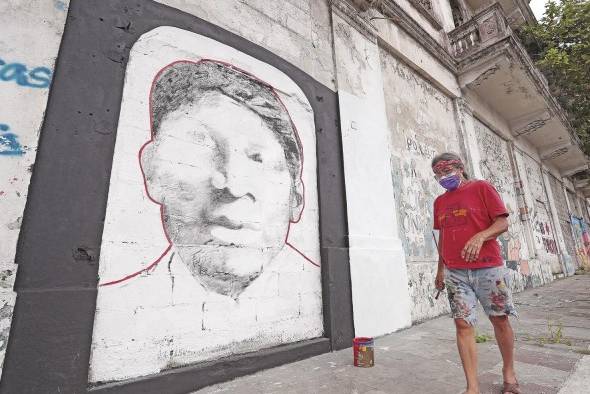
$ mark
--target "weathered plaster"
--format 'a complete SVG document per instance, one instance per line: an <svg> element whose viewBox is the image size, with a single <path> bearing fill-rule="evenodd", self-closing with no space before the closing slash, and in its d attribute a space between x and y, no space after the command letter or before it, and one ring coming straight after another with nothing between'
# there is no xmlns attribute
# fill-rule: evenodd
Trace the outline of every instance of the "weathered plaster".
<svg viewBox="0 0 590 394"><path fill-rule="evenodd" d="M525 235L525 229L521 220L518 201L515 186L515 178L510 159L509 148L506 142L480 121L475 118L475 127L479 153L481 158L479 164L482 174L482 178L493 184L501 196L509 212L509 230L500 236L498 240L502 248L502 253L508 267L517 270L521 262L529 259Z"/></svg>
<svg viewBox="0 0 590 394"><path fill-rule="evenodd" d="M382 47L379 52L383 77L383 90L385 95L386 109L391 145L391 176L393 185L395 206L399 216L398 226L408 265L410 295L412 299L412 320L416 322L443 312L440 301L435 304L431 299L434 295L433 282L438 256L432 233L432 208L434 199L444 191L434 179L430 165L432 159L438 152L453 151L460 153L462 149L455 121L454 105L451 99Z"/></svg>
<svg viewBox="0 0 590 394"><path fill-rule="evenodd" d="M413 68L420 71L431 83L435 84L447 94L452 97L460 97L461 93L456 76L437 59L428 52L417 40L413 38L396 23L387 19L375 19L373 22L377 28L380 45L385 47L394 52L408 63Z"/></svg>
<svg viewBox="0 0 590 394"><path fill-rule="evenodd" d="M157 0L158 2L194 15L220 26L272 51L303 70L331 89L335 89L334 78L334 66L332 56L332 38L331 34L329 5L327 0L294 0L290 1L238 0L195 1L191 0Z"/></svg>
<svg viewBox="0 0 590 394"><path fill-rule="evenodd" d="M2 30L0 37L0 97L2 97L0 108L0 300L0 368L4 359L15 296L12 291L17 269L14 260L31 174L35 161L40 129L48 96L55 61L68 10L69 0L5 0L0 3L0 23Z"/></svg>
<svg viewBox="0 0 590 394"><path fill-rule="evenodd" d="M529 219L533 234L534 247L538 258L542 263L550 264L553 268L553 272L559 272L560 268L557 243L555 236L555 230L550 216L551 212L550 202L547 197L540 164L528 154L517 148L515 154L516 160L525 192L525 199L528 209Z"/></svg>

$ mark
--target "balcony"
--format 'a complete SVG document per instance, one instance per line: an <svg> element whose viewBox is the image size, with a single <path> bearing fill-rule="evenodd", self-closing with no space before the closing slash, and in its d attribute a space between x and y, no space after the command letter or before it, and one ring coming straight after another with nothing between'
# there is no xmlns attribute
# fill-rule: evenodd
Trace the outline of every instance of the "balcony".
<svg viewBox="0 0 590 394"><path fill-rule="evenodd" d="M478 115L495 118L499 117L504 120L511 134L503 136L509 139L524 139L538 150L543 160L557 167L564 177L588 169L588 160L579 147L579 140L574 134L562 108L550 93L546 80L535 66L513 31L499 3L495 3L476 14L470 21L448 33L448 50L456 60L460 86L465 95L474 101L486 104L480 108L488 108L487 113Z"/></svg>
<svg viewBox="0 0 590 394"><path fill-rule="evenodd" d="M497 0L509 24L513 29L525 23L533 23L536 19L528 4L528 0ZM467 5L476 12L476 13L485 8L490 4L491 0L465 0Z"/></svg>

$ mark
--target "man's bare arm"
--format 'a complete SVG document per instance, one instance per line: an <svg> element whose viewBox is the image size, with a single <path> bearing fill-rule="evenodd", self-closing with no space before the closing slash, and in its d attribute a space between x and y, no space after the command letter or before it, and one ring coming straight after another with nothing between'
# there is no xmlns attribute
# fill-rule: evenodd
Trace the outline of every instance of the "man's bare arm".
<svg viewBox="0 0 590 394"><path fill-rule="evenodd" d="M485 241L496 239L501 234L508 230L508 221L506 216L498 216L490 227L474 235L465 245L461 253L462 258L468 261L475 261L479 255L482 246Z"/></svg>

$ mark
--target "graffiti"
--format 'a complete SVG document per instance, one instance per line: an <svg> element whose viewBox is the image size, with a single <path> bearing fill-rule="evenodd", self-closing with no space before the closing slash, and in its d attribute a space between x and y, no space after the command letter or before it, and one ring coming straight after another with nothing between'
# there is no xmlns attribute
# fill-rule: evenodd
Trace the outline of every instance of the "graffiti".
<svg viewBox="0 0 590 394"><path fill-rule="evenodd" d="M21 63L13 62L15 63L8 63L0 58L0 81L4 81L8 82L13 81L21 86L36 88L46 88L50 85L52 73L50 69L46 67L36 67L32 69L27 68L27 66Z"/></svg>
<svg viewBox="0 0 590 394"><path fill-rule="evenodd" d="M514 270L519 271L526 253L525 241L519 216L517 186L515 182L506 142L505 142L483 123L474 118L477 145L479 149L481 160L479 164L484 179L493 184L501 196L509 213L508 219L509 225L508 230L498 237L502 255L508 267Z"/></svg>
<svg viewBox="0 0 590 394"><path fill-rule="evenodd" d="M513 210L510 203L506 203L506 207L509 213L508 219L509 225L509 229L497 238L500 244L502 256L505 261L517 264L521 259L522 246L521 235L519 231L520 225L518 215L512 214Z"/></svg>
<svg viewBox="0 0 590 394"><path fill-rule="evenodd" d="M477 136L477 141L481 156L480 167L484 178L495 186L496 190L501 194L509 193L513 196L513 178L512 171L508 155L506 143L497 136L482 123L475 118L475 129Z"/></svg>
<svg viewBox="0 0 590 394"><path fill-rule="evenodd" d="M570 216L570 221L576 247L576 253L579 263L583 267L590 267L590 236L588 226L581 217L579 218L573 215Z"/></svg>
<svg viewBox="0 0 590 394"><path fill-rule="evenodd" d="M126 78L117 145L133 142L135 148L117 146L113 164L113 175L121 168L136 175L137 194L115 175L112 179L99 265L101 269L89 381L121 380L195 362L321 336L323 330L316 189L305 188L316 184L315 131L311 106L290 78L234 49L221 60L203 58L184 60L188 51L213 45L218 54L220 45L193 33L167 27L136 43L131 55L156 50L168 60L140 58ZM124 223L119 216L125 215L130 222L153 223L157 228ZM251 70L262 70L270 82L254 75ZM138 109L148 117L143 119L136 115ZM179 36L187 47L178 48ZM129 256L143 259L135 264Z"/></svg>
<svg viewBox="0 0 590 394"><path fill-rule="evenodd" d="M11 156L19 156L25 153L22 146L19 142L16 134L9 132L9 126L5 124L0 124L0 155Z"/></svg>
<svg viewBox="0 0 590 394"><path fill-rule="evenodd" d="M406 145L408 152L415 153L427 159L432 159L436 154L436 150L427 144L419 141L413 136L406 136Z"/></svg>

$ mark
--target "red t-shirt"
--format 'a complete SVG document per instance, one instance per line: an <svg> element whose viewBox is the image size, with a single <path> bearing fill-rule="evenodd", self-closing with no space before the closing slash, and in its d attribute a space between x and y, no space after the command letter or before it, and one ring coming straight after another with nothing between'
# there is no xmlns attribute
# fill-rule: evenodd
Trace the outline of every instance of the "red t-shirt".
<svg viewBox="0 0 590 394"><path fill-rule="evenodd" d="M477 233L490 227L498 216L508 216L507 210L498 193L490 183L480 180L473 180L452 191L448 191L438 197L434 203L434 229L440 230L440 248L445 265L449 268L456 269L468 269L494 267L503 265L499 243L495 239L484 242L479 255L476 261L468 262L461 257L461 252L468 240Z"/></svg>

